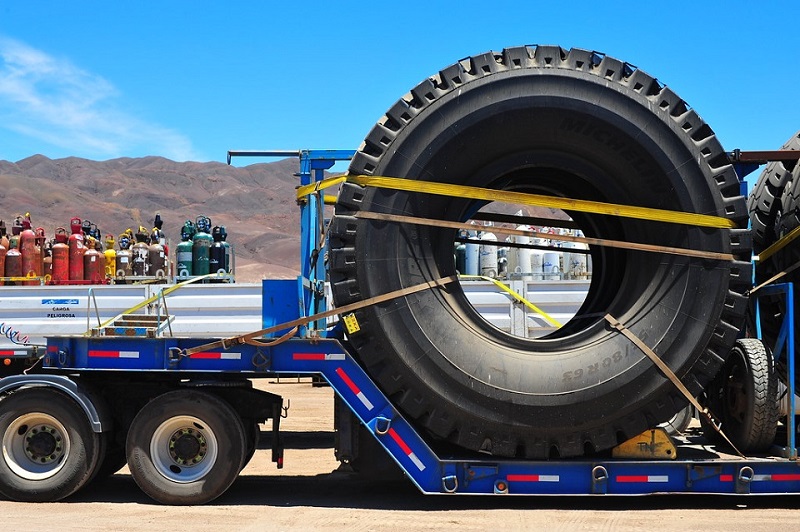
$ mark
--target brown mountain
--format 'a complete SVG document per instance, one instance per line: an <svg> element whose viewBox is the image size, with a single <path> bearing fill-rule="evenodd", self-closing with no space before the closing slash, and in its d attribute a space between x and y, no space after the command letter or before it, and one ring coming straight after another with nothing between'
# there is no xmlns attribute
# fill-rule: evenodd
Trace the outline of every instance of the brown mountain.
<svg viewBox="0 0 800 532"><path fill-rule="evenodd" d="M40 154L16 162L0 161L0 219L5 220L9 232L15 216L30 211L34 227L43 227L50 238L57 227L69 227L69 219L76 216L94 222L102 234L118 235L128 227L137 228L140 224L151 230L155 214L160 213L164 223L163 229L173 249L180 240L180 230L185 220L204 215L210 217L213 225L225 225L235 252L236 279L242 282L254 282L266 277L291 278L299 273L299 209L295 200L295 188L300 181L291 175L299 170L296 158L238 168L220 163L175 162L161 157L122 158L105 161L94 161L73 157L52 160Z"/></svg>

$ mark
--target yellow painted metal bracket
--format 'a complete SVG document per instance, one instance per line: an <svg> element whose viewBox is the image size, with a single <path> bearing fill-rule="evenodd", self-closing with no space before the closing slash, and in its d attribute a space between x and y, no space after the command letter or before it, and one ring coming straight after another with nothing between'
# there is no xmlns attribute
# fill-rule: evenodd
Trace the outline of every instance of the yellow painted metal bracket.
<svg viewBox="0 0 800 532"><path fill-rule="evenodd" d="M628 440L617 446L612 449L612 457L617 458L636 459L675 460L677 457L677 451L676 447L664 428L658 427L644 432L635 437Z"/></svg>

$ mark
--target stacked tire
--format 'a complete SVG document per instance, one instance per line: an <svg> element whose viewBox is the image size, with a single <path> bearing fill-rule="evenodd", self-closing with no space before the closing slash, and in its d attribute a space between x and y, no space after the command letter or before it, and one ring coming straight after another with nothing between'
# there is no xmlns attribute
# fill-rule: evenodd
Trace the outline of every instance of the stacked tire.
<svg viewBox="0 0 800 532"><path fill-rule="evenodd" d="M753 235L754 252L758 254L800 225L800 165L789 162L771 162L766 165L748 198L748 207ZM786 309L784 296L768 296L759 298L762 338L769 349L775 346ZM769 279L800 261L800 242L795 241L764 260L757 263L756 272L756 283L759 284ZM784 143L781 150L800 150L800 130ZM796 282L800 281L800 271L794 270L778 282ZM786 373L785 356L778 361L777 370L785 377ZM795 308L800 309L800 291L796 288L794 292ZM800 349L800 338L796 338L795 352ZM799 369L794 378L800 378Z"/></svg>
<svg viewBox="0 0 800 532"><path fill-rule="evenodd" d="M540 46L512 48L463 59L419 84L389 109L365 139L351 163L349 174L379 175L715 215L733 220L734 229L713 229L568 211L587 236L733 254L735 261L720 261L594 246L591 253L595 273L586 300L575 318L551 336L535 340L513 337L492 326L476 312L457 283L365 308L355 312L361 330L349 337L363 365L402 412L428 433L437 447L455 446L498 456L537 458L577 456L605 450L675 415L687 402L637 348L606 324L603 316L610 312L657 352L695 395L700 393L725 361L743 323L751 277L748 216L739 181L713 131L683 100L648 74L624 62L587 50ZM357 217L361 210L464 222L484 205L467 199L387 190L346 184L340 193L330 235L330 275L335 303L340 306L456 273L452 253L455 229L372 221Z"/></svg>

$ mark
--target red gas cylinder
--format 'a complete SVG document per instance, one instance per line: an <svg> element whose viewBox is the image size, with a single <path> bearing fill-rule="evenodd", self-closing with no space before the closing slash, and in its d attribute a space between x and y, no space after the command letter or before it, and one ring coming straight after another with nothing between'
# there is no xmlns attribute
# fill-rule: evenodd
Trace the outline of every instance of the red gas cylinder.
<svg viewBox="0 0 800 532"><path fill-rule="evenodd" d="M46 239L44 228L38 227L35 231L35 246L34 251L36 259L34 265L37 276L41 276L44 274L43 269L43 262Z"/></svg>
<svg viewBox="0 0 800 532"><path fill-rule="evenodd" d="M10 247L9 240L7 236L6 225L4 221L0 219L0 246L4 247L7 251Z"/></svg>
<svg viewBox="0 0 800 532"><path fill-rule="evenodd" d="M2 275L5 275L5 259L7 251L6 247L4 246L0 243L0 273L2 273ZM0 281L0 285L1 287L4 283L1 279Z"/></svg>
<svg viewBox="0 0 800 532"><path fill-rule="evenodd" d="M94 284L99 284L105 276L104 266L99 259L103 255L95 249L95 240L89 236L87 240L87 245L83 255L84 280L88 281Z"/></svg>
<svg viewBox="0 0 800 532"><path fill-rule="evenodd" d="M72 218L70 225L72 232L68 239L69 251L69 281L82 281L84 278L84 263L83 256L86 249L84 242L84 236L82 230L80 218Z"/></svg>
<svg viewBox="0 0 800 532"><path fill-rule="evenodd" d="M22 256L18 249L12 248L7 251L5 259L5 277L22 277ZM19 282L9 281L8 285L15 285Z"/></svg>
<svg viewBox="0 0 800 532"><path fill-rule="evenodd" d="M60 227L56 230L55 242L52 248L52 279L55 284L60 284L69 280L69 255L68 236L64 228Z"/></svg>
<svg viewBox="0 0 800 532"><path fill-rule="evenodd" d="M53 270L52 259L52 248L53 242L51 241L45 244L42 248L42 275L46 284L52 279Z"/></svg>
<svg viewBox="0 0 800 532"><path fill-rule="evenodd" d="M21 256L21 272L22 276L28 277L37 275L37 270L40 270L40 266L37 269L37 260L40 265L41 258L41 253L40 251L37 258L36 247L36 236L31 225L30 214L27 212L22 221L22 229L19 239L19 245ZM38 284L37 280L23 283L27 285L33 285Z"/></svg>

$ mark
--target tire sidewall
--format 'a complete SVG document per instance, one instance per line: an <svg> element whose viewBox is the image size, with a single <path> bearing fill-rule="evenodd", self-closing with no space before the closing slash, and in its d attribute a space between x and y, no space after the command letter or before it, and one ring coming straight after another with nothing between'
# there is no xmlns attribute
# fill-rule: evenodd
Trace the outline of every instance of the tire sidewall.
<svg viewBox="0 0 800 532"><path fill-rule="evenodd" d="M38 412L50 415L59 421L65 429L70 442L70 449L63 467L50 478L34 481L23 479L14 473L9 467L4 458L0 459L0 494L16 501L33 502L52 502L66 498L82 487L94 474L102 453L101 435L93 432L88 419L80 406L63 393L52 389L38 388L29 388L14 392L0 402L0 437L13 422L22 415L32 412Z"/></svg>
<svg viewBox="0 0 800 532"><path fill-rule="evenodd" d="M131 425L126 442L127 461L133 477L139 487L149 496L158 502L176 505L201 504L211 501L223 493L235 481L241 468L245 450L243 429L237 413L223 401L208 393L184 390L167 393L152 400L140 410ZM213 430L219 450L213 468L203 477L192 482L180 483L167 479L155 467L151 453L151 437L161 424L171 418L184 415L197 417Z"/></svg>

